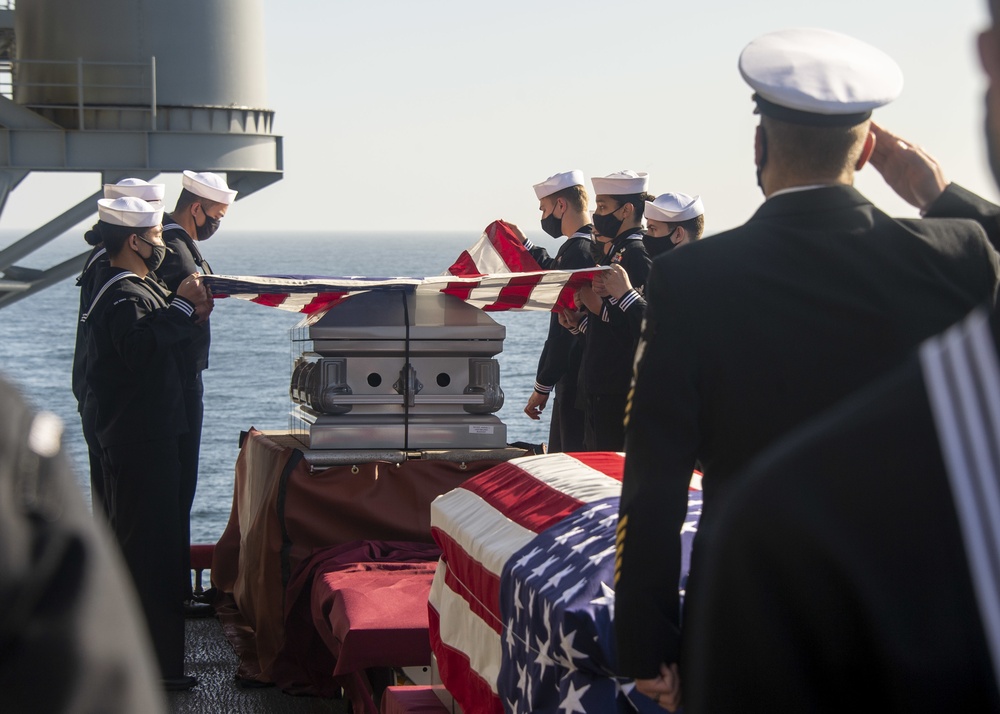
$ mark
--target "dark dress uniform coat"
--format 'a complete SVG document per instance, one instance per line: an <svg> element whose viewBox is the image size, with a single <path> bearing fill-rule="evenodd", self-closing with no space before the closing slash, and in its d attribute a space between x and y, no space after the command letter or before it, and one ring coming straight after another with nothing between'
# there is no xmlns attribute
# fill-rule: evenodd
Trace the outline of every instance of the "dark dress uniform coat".
<svg viewBox="0 0 1000 714"><path fill-rule="evenodd" d="M186 512L190 514L196 492L200 454L200 447L204 410L203 403L204 387L201 372L208 368L211 338L210 321L200 324L193 339L185 350L183 377L183 392L188 428L181 441L183 471L182 482ZM175 292L182 281L195 272L205 275L213 273L210 266L201 254L197 244L179 224L175 223L169 215L164 215L163 240L168 249L167 255L155 273L171 292ZM190 577L185 578L185 599L191 599ZM185 535L188 555L190 546L189 515ZM190 565L189 554L185 562Z"/></svg>
<svg viewBox="0 0 1000 714"><path fill-rule="evenodd" d="M550 323L545 343L538 363L535 380L535 389L556 389L551 414L548 452L567 451L579 451L583 449L583 412L576 405L578 380L583 348L581 336L572 334L559 323L558 315L554 313L550 316ZM533 248L530 252L540 266L547 270L570 270L594 267L595 263L591 250L593 227L588 225L567 238L560 247L555 257L549 257L544 248Z"/></svg>
<svg viewBox="0 0 1000 714"><path fill-rule="evenodd" d="M36 415L12 386L0 378L0 616L0 700L4 712L105 712L109 714L158 713L167 711L146 630L121 559L102 522L88 512L61 444L61 429L52 415Z"/></svg>
<svg viewBox="0 0 1000 714"><path fill-rule="evenodd" d="M139 594L164 679L183 676L184 630L183 585L191 579L186 563L184 538L187 515L184 506L180 438L189 430L182 390L183 352L200 328L193 322L193 305L175 295L168 306L166 291L150 279L144 280L132 273L110 266L102 271L96 284L101 286L87 315L88 347L87 382L97 406L96 433L104 452L105 491L111 524ZM124 279L111 280L125 272Z"/></svg>
<svg viewBox="0 0 1000 714"><path fill-rule="evenodd" d="M623 422L626 400L631 380L635 342L629 318L618 305L605 296L600 314L588 315L580 377L581 388L585 405L585 441L587 450L622 451L624 434ZM600 265L620 264L625 270L633 287L640 293L644 290L651 263L639 232L633 231L617 236Z"/></svg>
<svg viewBox="0 0 1000 714"><path fill-rule="evenodd" d="M679 660L679 532L687 511L687 488L696 459L704 469L704 525L709 525L713 507L749 460L774 440L901 362L916 345L965 316L975 305L996 300L998 257L978 224L967 220L899 220L882 213L851 186L831 186L771 196L746 224L657 258L647 288L646 328L637 352L635 385L627 418L626 461L619 520L616 601L616 628L622 675L646 678L659 676L659 663ZM698 549L696 537L686 603L696 600Z"/></svg>
<svg viewBox="0 0 1000 714"><path fill-rule="evenodd" d="M950 484L920 362L915 355L898 369L778 442L752 464L711 528L702 532L703 563L698 602L685 622L683 686L686 712L837 712L862 710L884 712L1000 712L1000 698ZM947 358L980 387L976 400L1000 402L1000 372L970 365L965 345L948 345ZM957 328L966 340L975 329L981 345L996 355L996 325L993 338L980 314ZM963 412L977 415L982 407L966 403ZM946 420L961 434L962 420ZM996 425L986 425L998 447Z"/></svg>
<svg viewBox="0 0 1000 714"><path fill-rule="evenodd" d="M101 447L95 433L96 403L89 396L89 390L86 384L87 347L86 326L82 319L83 315L89 308L93 298L97 276L110 263L104 245L93 247L75 284L80 290L79 310L72 373L72 390L77 400L83 434L88 447L92 508L93 512L107 514L104 492L103 472L101 464Z"/></svg>

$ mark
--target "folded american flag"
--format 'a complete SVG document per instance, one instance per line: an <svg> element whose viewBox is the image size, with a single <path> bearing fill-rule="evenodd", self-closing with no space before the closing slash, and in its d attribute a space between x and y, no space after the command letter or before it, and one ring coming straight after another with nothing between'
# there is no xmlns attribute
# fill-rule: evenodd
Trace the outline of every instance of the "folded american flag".
<svg viewBox="0 0 1000 714"><path fill-rule="evenodd" d="M624 456L612 453L576 453L524 457L494 467L435 500L432 506L432 532L443 553L430 594L430 634L442 681L467 714L510 712L566 712L659 711L652 701L639 694L629 680L616 677L613 633L615 532ZM689 513L682 539L689 551L701 506L700 479L693 477Z"/></svg>
<svg viewBox="0 0 1000 714"><path fill-rule="evenodd" d="M486 230L478 242L460 256L444 275L421 278L407 277L374 278L353 276L342 277L294 276L289 275L255 276L210 275L203 278L216 298L232 297L286 310L312 315L323 312L351 294L371 290L413 290L454 295L486 311L523 310L555 311L574 306L574 293L592 280L593 276L606 268L574 270L542 270L505 224L496 220Z"/></svg>

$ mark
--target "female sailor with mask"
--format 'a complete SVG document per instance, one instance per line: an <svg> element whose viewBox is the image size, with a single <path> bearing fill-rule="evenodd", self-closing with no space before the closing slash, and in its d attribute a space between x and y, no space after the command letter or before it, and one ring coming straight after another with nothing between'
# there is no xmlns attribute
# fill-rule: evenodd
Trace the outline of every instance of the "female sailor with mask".
<svg viewBox="0 0 1000 714"><path fill-rule="evenodd" d="M148 275L162 262L166 249L161 237L162 210L136 197L98 200L99 222L96 226L111 261L96 277L94 298L82 319L87 325L88 348L86 382L96 403L95 431L103 452L103 468L109 521L141 600L166 688L190 688L195 679L184 676L184 616L181 603L183 582L191 580L181 553L186 521L182 488L180 442L188 427L182 391L183 351L201 329L196 321L206 319L211 307L209 296L197 275L188 276L171 296Z"/></svg>
<svg viewBox="0 0 1000 714"><path fill-rule="evenodd" d="M87 350L87 343L85 323L79 321L91 304L96 287L95 283L98 273L110 262L99 231L100 226L96 225L85 233L84 239L93 247L76 282L80 290L79 308L72 374L72 390L77 400L85 439L88 447L92 504L93 513L107 514L104 492L103 473L101 465L102 451L93 429L96 412L96 403L91 399L85 382ZM104 198L111 199L130 196L144 200L155 208L161 207L164 193L164 185L160 183L149 183L144 180L130 177L121 180L114 184L105 184L103 188Z"/></svg>
<svg viewBox="0 0 1000 714"><path fill-rule="evenodd" d="M665 193L646 203L644 214L647 226L643 242L649 257L654 259L680 246L700 239L704 231L704 209L700 196L691 196L681 193ZM646 305L644 297L633 288L627 273L619 263L603 276L604 289L609 293L609 301L620 309L626 317L633 340L633 349L637 346Z"/></svg>
<svg viewBox="0 0 1000 714"><path fill-rule="evenodd" d="M626 399L631 379L634 343L626 316L611 300L601 275L594 280L592 290L580 291L588 311L581 369L581 391L584 395L585 449L595 451L621 451L624 446L624 430L623 423ZM645 249L641 227L646 201L653 199L647 192L648 174L627 170L592 179L596 198L596 209L593 219L595 230L609 243L599 265L620 265L637 292L641 293L649 271L650 259Z"/></svg>

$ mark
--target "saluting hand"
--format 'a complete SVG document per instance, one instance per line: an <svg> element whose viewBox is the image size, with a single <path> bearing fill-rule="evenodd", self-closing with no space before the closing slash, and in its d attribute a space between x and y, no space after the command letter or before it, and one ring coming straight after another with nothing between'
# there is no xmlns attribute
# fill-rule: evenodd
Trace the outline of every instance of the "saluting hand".
<svg viewBox="0 0 1000 714"><path fill-rule="evenodd" d="M872 122L871 128L876 140L870 162L883 177L888 185L902 198L912 205L923 211L941 195L948 183L938 162L921 148L884 129Z"/></svg>

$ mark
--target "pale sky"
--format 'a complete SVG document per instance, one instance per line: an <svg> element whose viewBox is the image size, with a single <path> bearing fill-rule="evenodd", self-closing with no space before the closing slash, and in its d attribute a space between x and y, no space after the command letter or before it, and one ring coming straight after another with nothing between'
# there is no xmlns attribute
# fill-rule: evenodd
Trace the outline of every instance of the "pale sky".
<svg viewBox="0 0 1000 714"><path fill-rule="evenodd" d="M794 26L822 27L851 34L878 46L900 62L905 78L904 92L895 103L876 112L875 119L889 129L923 146L943 164L948 177L994 200L998 195L985 163L981 124L984 81L975 50L975 35L987 22L986 0L845 0L677 1L508 0L492 3L451 0L264 0L268 104L276 112L274 130L284 137L285 179L235 204L226 220L226 230L468 230L473 237L494 218L505 218L537 233L539 214L531 186L554 172L579 168L589 177L627 168L649 172L654 195L671 190L703 196L708 234L745 222L762 200L754 182L752 93L739 77L736 62L743 45L764 32ZM42 196L51 190L82 197L99 186L94 177L33 174L12 194L0 227L35 227L49 217ZM868 167L858 176L857 187L880 206L897 215L915 215ZM179 178L166 176L168 204L179 189Z"/></svg>

